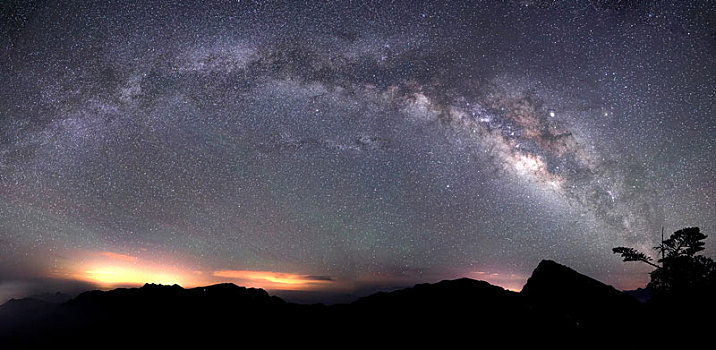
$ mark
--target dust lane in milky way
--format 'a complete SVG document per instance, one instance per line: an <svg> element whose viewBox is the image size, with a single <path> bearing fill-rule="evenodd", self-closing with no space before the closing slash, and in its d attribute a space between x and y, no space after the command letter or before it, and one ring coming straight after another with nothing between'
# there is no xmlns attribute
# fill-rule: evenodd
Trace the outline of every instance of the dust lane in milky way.
<svg viewBox="0 0 716 350"><path fill-rule="evenodd" d="M227 281L272 290L343 294L467 276L518 290L540 259L553 259L619 288L638 288L649 278L644 267L625 265L609 249L624 244L648 250L655 245L662 226L668 231L696 225L709 235L716 228L714 194L715 77L714 6L707 1L665 1L617 2L580 0L571 2L522 1L309 3L208 1L197 4L170 1L65 3L53 1L10 2L3 7L0 112L0 301L37 292L140 284L144 282L177 283L187 287ZM714 242L707 242L707 255L714 255Z"/></svg>

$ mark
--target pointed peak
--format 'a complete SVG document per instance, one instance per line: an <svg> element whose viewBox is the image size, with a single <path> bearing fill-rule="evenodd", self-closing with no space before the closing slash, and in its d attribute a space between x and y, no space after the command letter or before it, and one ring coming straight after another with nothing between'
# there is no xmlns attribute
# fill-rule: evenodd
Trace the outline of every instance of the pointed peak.
<svg viewBox="0 0 716 350"><path fill-rule="evenodd" d="M551 260L542 260L535 269L522 290L521 294L530 297L542 298L546 296L553 297L561 295L561 298L584 297L597 299L614 298L622 300L631 299L630 297L611 286L576 271L571 268Z"/></svg>
<svg viewBox="0 0 716 350"><path fill-rule="evenodd" d="M567 267L552 260L546 259L543 260L541 260L537 267L538 269L541 268L560 267Z"/></svg>
<svg viewBox="0 0 716 350"><path fill-rule="evenodd" d="M534 270L530 279L541 276L550 275L575 276L581 276L588 279L593 279L582 274L567 266L552 260L542 260Z"/></svg>
<svg viewBox="0 0 716 350"><path fill-rule="evenodd" d="M535 286L547 285L551 287L559 286L560 288L575 287L586 284L591 286L594 285L606 285L592 278L578 272L569 267L558 263L552 260L542 260L534 270L527 283L523 288L523 292L530 293Z"/></svg>
<svg viewBox="0 0 716 350"><path fill-rule="evenodd" d="M551 260L542 260L535 269L520 293L528 301L539 308L569 315L578 324L585 322L596 322L596 324L607 324L607 322L614 322L613 315L624 312L628 313L634 311L639 306L637 300L628 295L617 290L613 287Z"/></svg>

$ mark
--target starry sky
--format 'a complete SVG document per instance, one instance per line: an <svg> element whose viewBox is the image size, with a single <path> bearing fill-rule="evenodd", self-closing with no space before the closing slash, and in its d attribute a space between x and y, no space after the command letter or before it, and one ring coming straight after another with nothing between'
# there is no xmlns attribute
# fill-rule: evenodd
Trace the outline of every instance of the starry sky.
<svg viewBox="0 0 716 350"><path fill-rule="evenodd" d="M196 286L222 282L259 287L294 300L343 295L466 276L518 291L541 259L552 259L623 290L646 284L649 267L624 263L610 249L623 244L647 251L658 243L662 226L667 235L686 226L699 226L708 236L716 234L716 5L709 1L358 1L10 1L1 3L0 34L0 301L42 291L105 288L154 282ZM715 256L716 242L707 239L705 255Z"/></svg>

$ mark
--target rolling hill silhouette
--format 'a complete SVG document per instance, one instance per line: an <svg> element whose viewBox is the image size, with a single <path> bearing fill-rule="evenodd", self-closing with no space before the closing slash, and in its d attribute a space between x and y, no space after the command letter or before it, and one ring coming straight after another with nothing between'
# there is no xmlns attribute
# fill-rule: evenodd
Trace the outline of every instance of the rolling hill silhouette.
<svg viewBox="0 0 716 350"><path fill-rule="evenodd" d="M328 306L289 303L260 289L246 288L229 283L188 289L177 286L147 284L140 288L121 288L109 291L88 291L65 303L55 304L33 299L12 300L0 306L0 343L33 346L68 346L72 348L110 343L114 347L199 345L216 344L271 344L276 345L353 343L367 345L382 343L411 344L462 339L467 336L512 337L517 334L528 339L567 339L606 332L623 332L626 321L615 321L614 313L640 313L643 306L633 297L552 261L542 261L519 294L484 282L466 278L416 286L391 292L380 292L347 304Z"/></svg>

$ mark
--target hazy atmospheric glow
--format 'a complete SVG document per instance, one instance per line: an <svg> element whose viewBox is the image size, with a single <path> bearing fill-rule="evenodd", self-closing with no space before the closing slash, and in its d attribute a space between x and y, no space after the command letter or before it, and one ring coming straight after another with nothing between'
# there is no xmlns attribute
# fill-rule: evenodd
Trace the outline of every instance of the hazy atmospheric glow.
<svg viewBox="0 0 716 350"><path fill-rule="evenodd" d="M75 275L77 279L91 282L95 282L99 285L105 287L113 287L123 285L142 285L145 283L153 283L170 285L177 284L181 285L185 283L178 276L166 274L160 271L149 271L139 268L135 268L108 266L100 266L95 269L85 271L81 274Z"/></svg>
<svg viewBox="0 0 716 350"><path fill-rule="evenodd" d="M251 271L229 270L222 270L213 272L213 276L232 281L240 285L267 289L272 290L296 290L315 289L319 288L323 285L332 283L334 281L318 279L310 276L306 276L268 271Z"/></svg>

